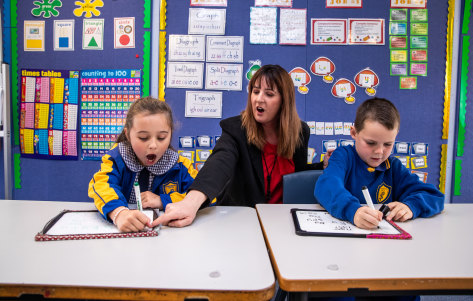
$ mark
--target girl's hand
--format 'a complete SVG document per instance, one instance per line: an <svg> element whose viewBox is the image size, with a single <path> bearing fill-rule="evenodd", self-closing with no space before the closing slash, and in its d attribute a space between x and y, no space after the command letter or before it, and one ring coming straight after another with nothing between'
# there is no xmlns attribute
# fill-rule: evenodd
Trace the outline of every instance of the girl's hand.
<svg viewBox="0 0 473 301"><path fill-rule="evenodd" d="M411 210L406 204L399 202L392 202L387 204L387 205L390 209L390 211L386 218L386 220L390 221L391 220L403 222L412 218L413 214Z"/></svg>
<svg viewBox="0 0 473 301"><path fill-rule="evenodd" d="M137 210L122 210L115 219L115 223L118 229L122 232L134 232L143 231L146 226L150 226L151 221L149 219L144 213ZM115 210L117 210L122 207L120 207L112 211L110 215L113 216Z"/></svg>
<svg viewBox="0 0 473 301"><path fill-rule="evenodd" d="M141 193L141 197L143 208L157 208L161 210L163 210L163 207L162 202L160 196L155 194L150 191L146 191Z"/></svg>
<svg viewBox="0 0 473 301"><path fill-rule="evenodd" d="M354 222L355 226L356 226L363 229L372 229L377 227L383 216L381 212L377 210L372 209L367 206L361 206L356 212L354 218Z"/></svg>

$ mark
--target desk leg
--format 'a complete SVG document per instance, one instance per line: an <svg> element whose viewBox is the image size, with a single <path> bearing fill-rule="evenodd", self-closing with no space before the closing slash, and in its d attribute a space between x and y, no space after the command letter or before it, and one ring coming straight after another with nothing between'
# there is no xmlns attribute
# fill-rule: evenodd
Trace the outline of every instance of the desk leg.
<svg viewBox="0 0 473 301"><path fill-rule="evenodd" d="M290 301L308 301L308 292L288 292L288 296L287 300Z"/></svg>

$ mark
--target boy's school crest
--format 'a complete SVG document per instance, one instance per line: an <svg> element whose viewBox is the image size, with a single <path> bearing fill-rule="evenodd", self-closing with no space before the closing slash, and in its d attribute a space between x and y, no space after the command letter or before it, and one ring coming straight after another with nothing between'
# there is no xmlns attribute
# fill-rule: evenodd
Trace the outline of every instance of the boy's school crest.
<svg viewBox="0 0 473 301"><path fill-rule="evenodd" d="M178 190L178 182L175 182L171 181L164 185L164 190L165 194L168 194L179 191Z"/></svg>
<svg viewBox="0 0 473 301"><path fill-rule="evenodd" d="M379 187L378 185L377 194L376 192L377 199L377 203L384 203L390 196L392 188L391 186L387 185L384 183L382 183Z"/></svg>

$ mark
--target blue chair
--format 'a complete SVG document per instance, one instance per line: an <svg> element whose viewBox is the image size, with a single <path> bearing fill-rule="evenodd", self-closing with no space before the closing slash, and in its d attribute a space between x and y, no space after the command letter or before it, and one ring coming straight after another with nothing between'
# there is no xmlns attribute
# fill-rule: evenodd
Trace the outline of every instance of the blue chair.
<svg viewBox="0 0 473 301"><path fill-rule="evenodd" d="M283 175L283 203L290 204L317 204L318 202L314 195L314 191L316 182L319 176L323 174L323 170L309 170L305 171L297 172L291 174Z"/></svg>

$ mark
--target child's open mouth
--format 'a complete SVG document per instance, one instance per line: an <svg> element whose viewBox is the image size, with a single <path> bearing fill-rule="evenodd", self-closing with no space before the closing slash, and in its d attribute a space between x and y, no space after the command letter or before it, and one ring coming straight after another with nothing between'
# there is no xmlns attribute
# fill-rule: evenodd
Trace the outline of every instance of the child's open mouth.
<svg viewBox="0 0 473 301"><path fill-rule="evenodd" d="M146 160L147 158L148 162L154 162L154 160L155 160L157 156L154 154L150 154L146 155Z"/></svg>

